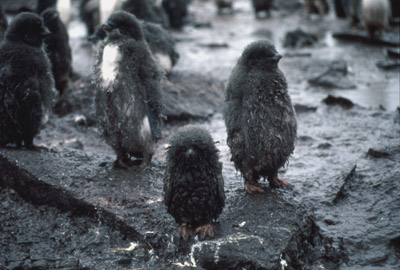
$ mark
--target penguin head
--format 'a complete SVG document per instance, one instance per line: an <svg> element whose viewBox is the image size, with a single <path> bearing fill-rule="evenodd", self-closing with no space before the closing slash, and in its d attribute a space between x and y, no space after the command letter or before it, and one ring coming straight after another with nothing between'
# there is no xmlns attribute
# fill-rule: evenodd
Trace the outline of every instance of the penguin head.
<svg viewBox="0 0 400 270"><path fill-rule="evenodd" d="M168 156L170 160L175 160L180 161L184 160L189 161L197 161L202 160L207 161L214 158L218 161L218 151L212 138L208 131L203 128L192 125L186 125L186 126L179 128L175 134L171 137L170 146L168 150Z"/></svg>
<svg viewBox="0 0 400 270"><path fill-rule="evenodd" d="M249 68L254 67L271 69L277 67L278 62L282 57L276 50L274 45L270 42L266 40L262 40L251 43L247 46L244 51L242 55L240 60L242 64Z"/></svg>
<svg viewBox="0 0 400 270"><path fill-rule="evenodd" d="M107 32L105 31L106 25L104 24L99 26L98 26L95 31L88 39L94 44L96 44L100 42L101 41L105 40L107 36Z"/></svg>
<svg viewBox="0 0 400 270"><path fill-rule="evenodd" d="M103 29L107 32L118 31L121 35L126 35L136 40L144 40L144 36L142 31L141 24L135 15L129 13L124 11L117 11L112 14L108 19Z"/></svg>
<svg viewBox="0 0 400 270"><path fill-rule="evenodd" d="M59 20L59 12L54 8L46 8L41 14L42 17L45 25L50 28L53 26L55 27L57 24Z"/></svg>
<svg viewBox="0 0 400 270"><path fill-rule="evenodd" d="M8 28L6 34L6 39L11 41L18 42L22 42L34 46L41 46L43 43L43 39L48 36L50 32L43 22L42 18L38 15L28 12L24 12L17 15Z"/></svg>

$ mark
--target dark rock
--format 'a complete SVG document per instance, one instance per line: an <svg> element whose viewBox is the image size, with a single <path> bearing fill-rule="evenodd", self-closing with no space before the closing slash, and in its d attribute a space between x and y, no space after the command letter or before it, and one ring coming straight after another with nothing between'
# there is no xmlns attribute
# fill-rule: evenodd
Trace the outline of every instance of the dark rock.
<svg viewBox="0 0 400 270"><path fill-rule="evenodd" d="M370 38L367 32L358 32L346 31L344 32L336 32L332 34L333 37L337 39L349 41L360 42L370 44L385 46L396 47L400 46L400 42L397 37L388 36L384 34L379 38Z"/></svg>
<svg viewBox="0 0 400 270"><path fill-rule="evenodd" d="M319 149L328 149L332 147L332 145L328 143L324 143L320 144L316 147Z"/></svg>
<svg viewBox="0 0 400 270"><path fill-rule="evenodd" d="M348 73L348 69L346 61L332 61L325 70L307 81L312 85L329 88L348 89L353 89L357 86L347 77Z"/></svg>
<svg viewBox="0 0 400 270"><path fill-rule="evenodd" d="M167 121L195 119L204 119L209 117L215 113L222 110L223 102L223 84L210 78L201 75L172 73L169 81L164 81L162 94L164 107L163 113L168 117Z"/></svg>
<svg viewBox="0 0 400 270"><path fill-rule="evenodd" d="M354 105L354 104L351 100L341 97L336 97L329 95L328 96L328 97L323 100L324 103L331 106L334 105L338 105L345 109L351 109Z"/></svg>
<svg viewBox="0 0 400 270"><path fill-rule="evenodd" d="M386 158L390 157L390 153L383 151L381 151L370 148L367 153L367 157L368 156L375 158Z"/></svg>
<svg viewBox="0 0 400 270"><path fill-rule="evenodd" d="M400 67L400 60L381 60L376 63L377 67L378 67L384 70L390 70L395 69Z"/></svg>
<svg viewBox="0 0 400 270"><path fill-rule="evenodd" d="M212 49L224 48L228 48L230 46L226 43L209 43L205 44L199 44L199 46L204 47L206 47Z"/></svg>
<svg viewBox="0 0 400 270"><path fill-rule="evenodd" d="M310 106L308 105L298 104L294 104L294 106L296 113L297 114L301 113L314 112L317 110L317 107Z"/></svg>
<svg viewBox="0 0 400 270"><path fill-rule="evenodd" d="M307 33L300 29L295 29L297 30L287 32L284 40L283 45L285 47L297 48L308 47L313 46L316 42L317 44L318 40L317 36L313 34Z"/></svg>
<svg viewBox="0 0 400 270"><path fill-rule="evenodd" d="M399 59L400 57L400 49L386 49L386 53L388 57Z"/></svg>

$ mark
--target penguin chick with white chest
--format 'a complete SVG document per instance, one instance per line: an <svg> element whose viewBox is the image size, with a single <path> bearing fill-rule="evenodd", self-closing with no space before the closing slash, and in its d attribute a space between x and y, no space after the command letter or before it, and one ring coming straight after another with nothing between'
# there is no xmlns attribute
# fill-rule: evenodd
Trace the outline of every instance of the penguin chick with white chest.
<svg viewBox="0 0 400 270"><path fill-rule="evenodd" d="M187 240L192 229L203 239L214 235L211 222L219 216L224 206L225 201L224 188L224 184L222 174L222 164L219 162L218 151L212 138L208 132L204 129L196 126L189 125L180 128L172 137L170 143L167 154L167 166L164 179L164 201L168 211L180 225L179 236Z"/></svg>
<svg viewBox="0 0 400 270"><path fill-rule="evenodd" d="M163 76L154 59L144 38L140 23L135 16L123 11L118 11L111 15L104 28L108 36L98 52L98 58L95 67L95 79L97 84L96 109L96 115L102 134L106 141L115 151L118 156L114 166L126 168L129 164L131 156L142 159L141 167L148 165L154 153L157 140L161 138L160 126L161 122L161 98L160 87Z"/></svg>
<svg viewBox="0 0 400 270"><path fill-rule="evenodd" d="M48 120L56 92L55 91L54 80L51 73L51 66L43 45L43 39L50 34L49 30L44 26L43 21L40 16L32 13L19 13L11 23L6 32L4 40L0 44L0 143L3 146L10 143L14 144L18 147L24 144L25 147L30 148L34 147L33 142L34 137L39 133L40 129Z"/></svg>
<svg viewBox="0 0 400 270"><path fill-rule="evenodd" d="M262 40L248 45L231 73L225 92L225 104L224 117L228 135L227 142L232 154L231 159L234 163L236 168L241 172L245 180L245 189L249 192L263 192L264 186L256 181L261 177L266 177L272 186L284 186L288 184L277 177L278 169L284 165L293 151L297 127L295 113L287 89L287 83L284 75L277 66L281 57L270 42Z"/></svg>

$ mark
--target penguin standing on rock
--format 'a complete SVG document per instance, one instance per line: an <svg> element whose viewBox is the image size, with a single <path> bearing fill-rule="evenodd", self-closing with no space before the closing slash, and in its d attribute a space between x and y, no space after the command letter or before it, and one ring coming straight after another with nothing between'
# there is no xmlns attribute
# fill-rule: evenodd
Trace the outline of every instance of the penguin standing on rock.
<svg viewBox="0 0 400 270"><path fill-rule="evenodd" d="M69 38L67 30L65 26L60 19L59 14L57 10L53 8L49 8L44 10L41 15L43 19L45 26L50 30L51 34L45 38L46 50L52 64L52 70L56 85L57 90L62 94L68 85L69 78L72 70L71 65L72 59L71 50L69 44Z"/></svg>
<svg viewBox="0 0 400 270"><path fill-rule="evenodd" d="M119 11L112 14L105 25L104 29L107 33L107 37L100 48L95 69L95 79L97 84L96 109L96 114L102 134L106 141L115 151L118 156L114 166L125 168L129 166L131 157L142 159L141 167L148 165L154 153L157 140L161 139L161 96L160 89L163 76L154 59L144 38L140 22L133 15L123 11Z"/></svg>
<svg viewBox="0 0 400 270"><path fill-rule="evenodd" d="M167 14L168 14L170 26L173 28L182 28L185 22L185 19L188 13L188 0L162 0L162 5Z"/></svg>
<svg viewBox="0 0 400 270"><path fill-rule="evenodd" d="M362 19L364 24L367 29L368 33L371 38L380 37L384 28L388 25L391 14L391 5L389 0L362 0L362 4L361 9Z"/></svg>
<svg viewBox="0 0 400 270"><path fill-rule="evenodd" d="M43 45L43 39L50 34L49 30L44 26L42 18L36 14L30 13L19 13L9 26L4 39L0 45L0 145L14 144L18 147L23 145L28 148L34 147L33 142L34 137L39 133L41 127L48 121L50 111L52 107L55 95L54 81L51 72L51 65Z"/></svg>
<svg viewBox="0 0 400 270"><path fill-rule="evenodd" d="M265 186L257 182L259 178L266 177L271 186L277 187L289 185L278 178L278 169L284 166L293 151L297 127L295 113L287 89L287 83L284 75L278 67L278 63L281 57L277 52L273 44L265 40L261 40L248 45L231 73L225 92L225 104L224 117L228 133L227 142L232 154L231 159L244 178L246 192L263 192Z"/></svg>
<svg viewBox="0 0 400 270"><path fill-rule="evenodd" d="M176 222L180 224L179 236L186 240L188 239L192 230L199 235L200 239L214 236L213 229L211 225L211 221L217 219L225 205L224 184L222 174L222 164L219 162L218 151L212 138L208 132L204 129L196 126L188 125L178 129L176 133L171 137L170 146L167 153L167 166L164 179L164 202L167 207L168 212L172 215Z"/></svg>
<svg viewBox="0 0 400 270"><path fill-rule="evenodd" d="M0 2L0 42L1 42L7 29L8 24L7 19L6 17L2 6Z"/></svg>
<svg viewBox="0 0 400 270"><path fill-rule="evenodd" d="M273 0L252 0L253 7L255 14L258 19L259 15L259 12L265 11L269 16L270 14L270 10L272 6L273 2Z"/></svg>

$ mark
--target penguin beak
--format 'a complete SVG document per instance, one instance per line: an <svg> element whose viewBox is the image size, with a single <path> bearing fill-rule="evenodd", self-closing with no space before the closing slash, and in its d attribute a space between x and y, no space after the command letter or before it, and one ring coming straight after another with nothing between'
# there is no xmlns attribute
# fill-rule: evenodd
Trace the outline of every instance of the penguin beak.
<svg viewBox="0 0 400 270"><path fill-rule="evenodd" d="M49 36L50 34L51 36L51 33L48 28L44 26L42 29L42 32L40 33L41 37L42 37L44 38Z"/></svg>
<svg viewBox="0 0 400 270"><path fill-rule="evenodd" d="M275 54L272 58L274 61L278 62L282 57L283 56L279 54Z"/></svg>
<svg viewBox="0 0 400 270"><path fill-rule="evenodd" d="M104 31L109 32L112 30L112 26L110 26L107 22L105 25L104 23L103 29Z"/></svg>

